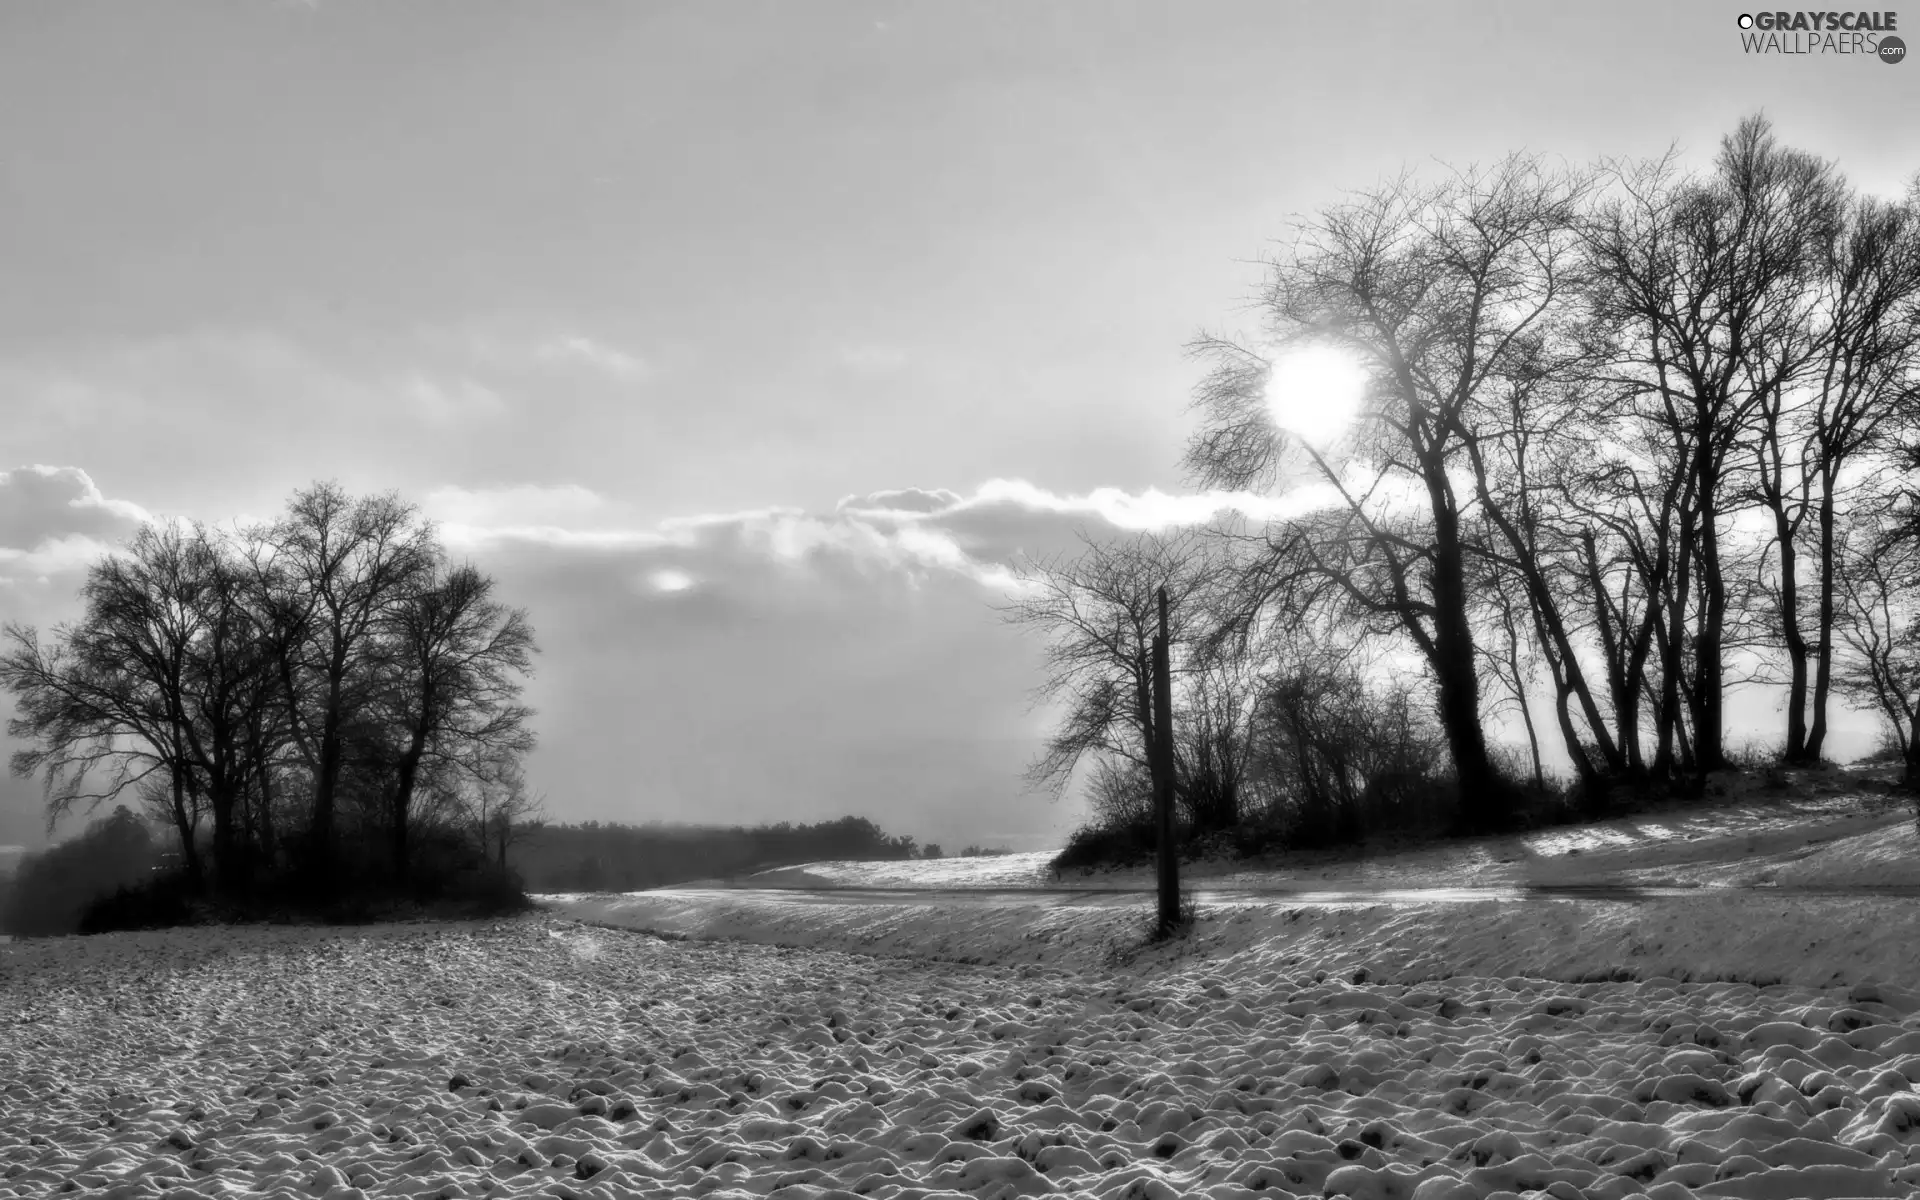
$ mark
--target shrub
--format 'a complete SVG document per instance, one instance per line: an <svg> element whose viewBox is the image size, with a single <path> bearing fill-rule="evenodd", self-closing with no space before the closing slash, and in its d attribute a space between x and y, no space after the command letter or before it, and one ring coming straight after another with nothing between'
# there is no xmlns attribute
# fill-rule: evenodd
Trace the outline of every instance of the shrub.
<svg viewBox="0 0 1920 1200"><path fill-rule="evenodd" d="M1050 864L1055 873L1073 869L1090 870L1099 867L1132 865L1153 859L1157 848L1157 836L1153 820L1132 819L1120 822L1091 824L1074 831L1066 845Z"/></svg>
<svg viewBox="0 0 1920 1200"><path fill-rule="evenodd" d="M1331 656L1302 658L1268 677L1253 713L1249 786L1266 812L1254 822L1265 831L1253 840L1271 844L1276 839L1287 848L1309 848L1356 843L1370 836L1393 833L1436 834L1451 825L1459 802L1448 774L1445 743L1421 697L1409 685L1374 685L1350 660Z"/></svg>
<svg viewBox="0 0 1920 1200"><path fill-rule="evenodd" d="M112 894L98 898L86 905L79 918L76 932L86 934L126 930L161 928L193 923L198 915L194 908L191 881L181 872L155 872L150 879L117 888Z"/></svg>
<svg viewBox="0 0 1920 1200"><path fill-rule="evenodd" d="M1785 759L1785 743L1778 740L1763 738L1750 738L1727 748L1725 756L1729 766L1745 772L1764 772L1776 770Z"/></svg>
<svg viewBox="0 0 1920 1200"><path fill-rule="evenodd" d="M0 915L0 924L10 933L29 936L77 933L88 910L96 901L147 885L159 860L158 848L146 825L123 805L110 815L92 822L81 835L24 858L7 894L6 912Z"/></svg>

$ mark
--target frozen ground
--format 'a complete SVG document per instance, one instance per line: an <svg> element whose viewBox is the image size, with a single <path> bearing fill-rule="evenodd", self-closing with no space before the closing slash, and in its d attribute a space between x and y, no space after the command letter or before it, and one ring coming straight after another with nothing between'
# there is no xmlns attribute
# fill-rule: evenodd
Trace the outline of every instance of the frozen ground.
<svg viewBox="0 0 1920 1200"><path fill-rule="evenodd" d="M1920 899L1821 899L1708 889L1682 900L1212 908L1184 941L1143 947L1139 902L1086 894L1036 903L998 894L966 903L805 901L787 893L706 891L550 899L552 913L494 924L114 935L0 945L0 1196L120 1195L681 1197L777 1195L784 1199L1088 1196L1109 1200L1280 1197L1831 1197L1920 1195ZM1867 864L1902 854L1901 827L1885 824L1836 861ZM981 886L951 863L920 886Z"/></svg>

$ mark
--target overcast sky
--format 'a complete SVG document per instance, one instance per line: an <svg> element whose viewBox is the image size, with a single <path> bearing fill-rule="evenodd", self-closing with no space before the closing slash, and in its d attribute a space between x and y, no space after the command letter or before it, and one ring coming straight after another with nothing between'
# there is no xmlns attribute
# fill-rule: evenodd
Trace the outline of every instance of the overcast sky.
<svg viewBox="0 0 1920 1200"><path fill-rule="evenodd" d="M1028 707L1036 649L999 624L990 603L1013 555L1068 546L1073 532L1205 517L1177 467L1196 370L1182 348L1199 330L1232 328L1286 219L1406 166L1483 161L1522 147L1584 160L1681 148L1701 160L1744 113L1764 108L1786 140L1836 159L1863 187L1893 192L1920 162L1920 66L1841 57L1753 58L1740 52L1736 4L928 3L66 3L0 7L0 469L0 594L0 616L47 625L70 616L83 566L145 516L264 517L315 478L413 498L531 615L544 650L531 691L543 744L530 770L558 818L804 821L856 812L923 839L1046 845L1071 827L1079 810L1023 794L1017 780L1047 716ZM37 840L37 789L10 779L0 794L0 842Z"/></svg>

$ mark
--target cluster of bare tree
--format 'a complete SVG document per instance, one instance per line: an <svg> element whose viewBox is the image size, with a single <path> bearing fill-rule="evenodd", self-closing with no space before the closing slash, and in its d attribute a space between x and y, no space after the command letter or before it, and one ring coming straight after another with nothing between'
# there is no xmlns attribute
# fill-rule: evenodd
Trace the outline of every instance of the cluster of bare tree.
<svg viewBox="0 0 1920 1200"><path fill-rule="evenodd" d="M1820 761L1838 701L1877 710L1912 782L1920 782L1920 523L1913 480L1920 467L1920 181L1899 201L1858 194L1829 162L1780 144L1763 118L1750 118L1724 140L1710 170L1684 172L1673 158L1566 170L1525 155L1428 183L1407 176L1318 213L1272 266L1255 337L1204 337L1193 349L1208 365L1186 463L1200 485L1235 489L1306 488L1322 500L1284 521L1106 546L1036 568L1012 618L1053 635L1048 689L1069 714L1034 773L1058 785L1092 755L1095 797L1133 797L1153 718L1141 701L1149 595L1164 582L1176 602L1181 800L1195 828L1228 827L1251 795L1327 832L1374 804L1419 803L1409 780L1447 775L1460 829L1496 829L1514 821L1529 771L1501 761L1487 723L1503 707L1526 729L1534 784L1543 784L1542 739L1554 736L1584 795L1603 800L1612 785L1691 788L1728 760L1724 697L1741 680L1775 682L1785 691L1784 759ZM1318 443L1283 429L1268 393L1275 361L1308 347L1347 354L1368 379L1363 404L1344 435Z"/></svg>
<svg viewBox="0 0 1920 1200"><path fill-rule="evenodd" d="M144 526L126 547L91 566L82 593L85 615L43 641L33 628L8 624L0 654L0 683L17 701L9 732L26 744L11 762L17 775L44 775L51 823L76 806L94 806L128 793L177 833L180 862L196 890L210 879L226 895L245 896L260 883L299 878L323 894L373 872L405 887L421 851L421 830L465 829L478 856L502 863L515 820L531 808L519 764L534 740L519 693L536 649L526 614L495 599L493 581L468 564L453 564L418 511L391 495L355 498L330 482L298 492L275 522L231 532L175 522Z"/></svg>

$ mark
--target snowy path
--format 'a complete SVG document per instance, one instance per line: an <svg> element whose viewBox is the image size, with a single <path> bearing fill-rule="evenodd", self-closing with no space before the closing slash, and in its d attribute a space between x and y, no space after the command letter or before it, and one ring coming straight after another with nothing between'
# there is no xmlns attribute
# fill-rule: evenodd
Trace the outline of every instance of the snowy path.
<svg viewBox="0 0 1920 1200"><path fill-rule="evenodd" d="M1187 891L1201 905L1265 903L1314 907L1362 904L1440 904L1541 902L1559 900L1607 900L1625 902L1688 898L1701 888L1620 883L1577 883L1561 885L1532 884L1397 888L1381 885L1332 889L1311 886L1199 887ZM900 903L938 906L1008 904L1090 907L1136 905L1156 892L1151 887L963 887L947 888L873 887L825 885L805 888L672 886L625 895L652 895L689 901L721 901L740 894L777 903ZM1750 894L1763 901L1783 896L1834 899L1870 897L1920 899L1920 884L1788 884L1784 885L1708 884L1715 896ZM567 902L573 893L542 897L549 902Z"/></svg>

